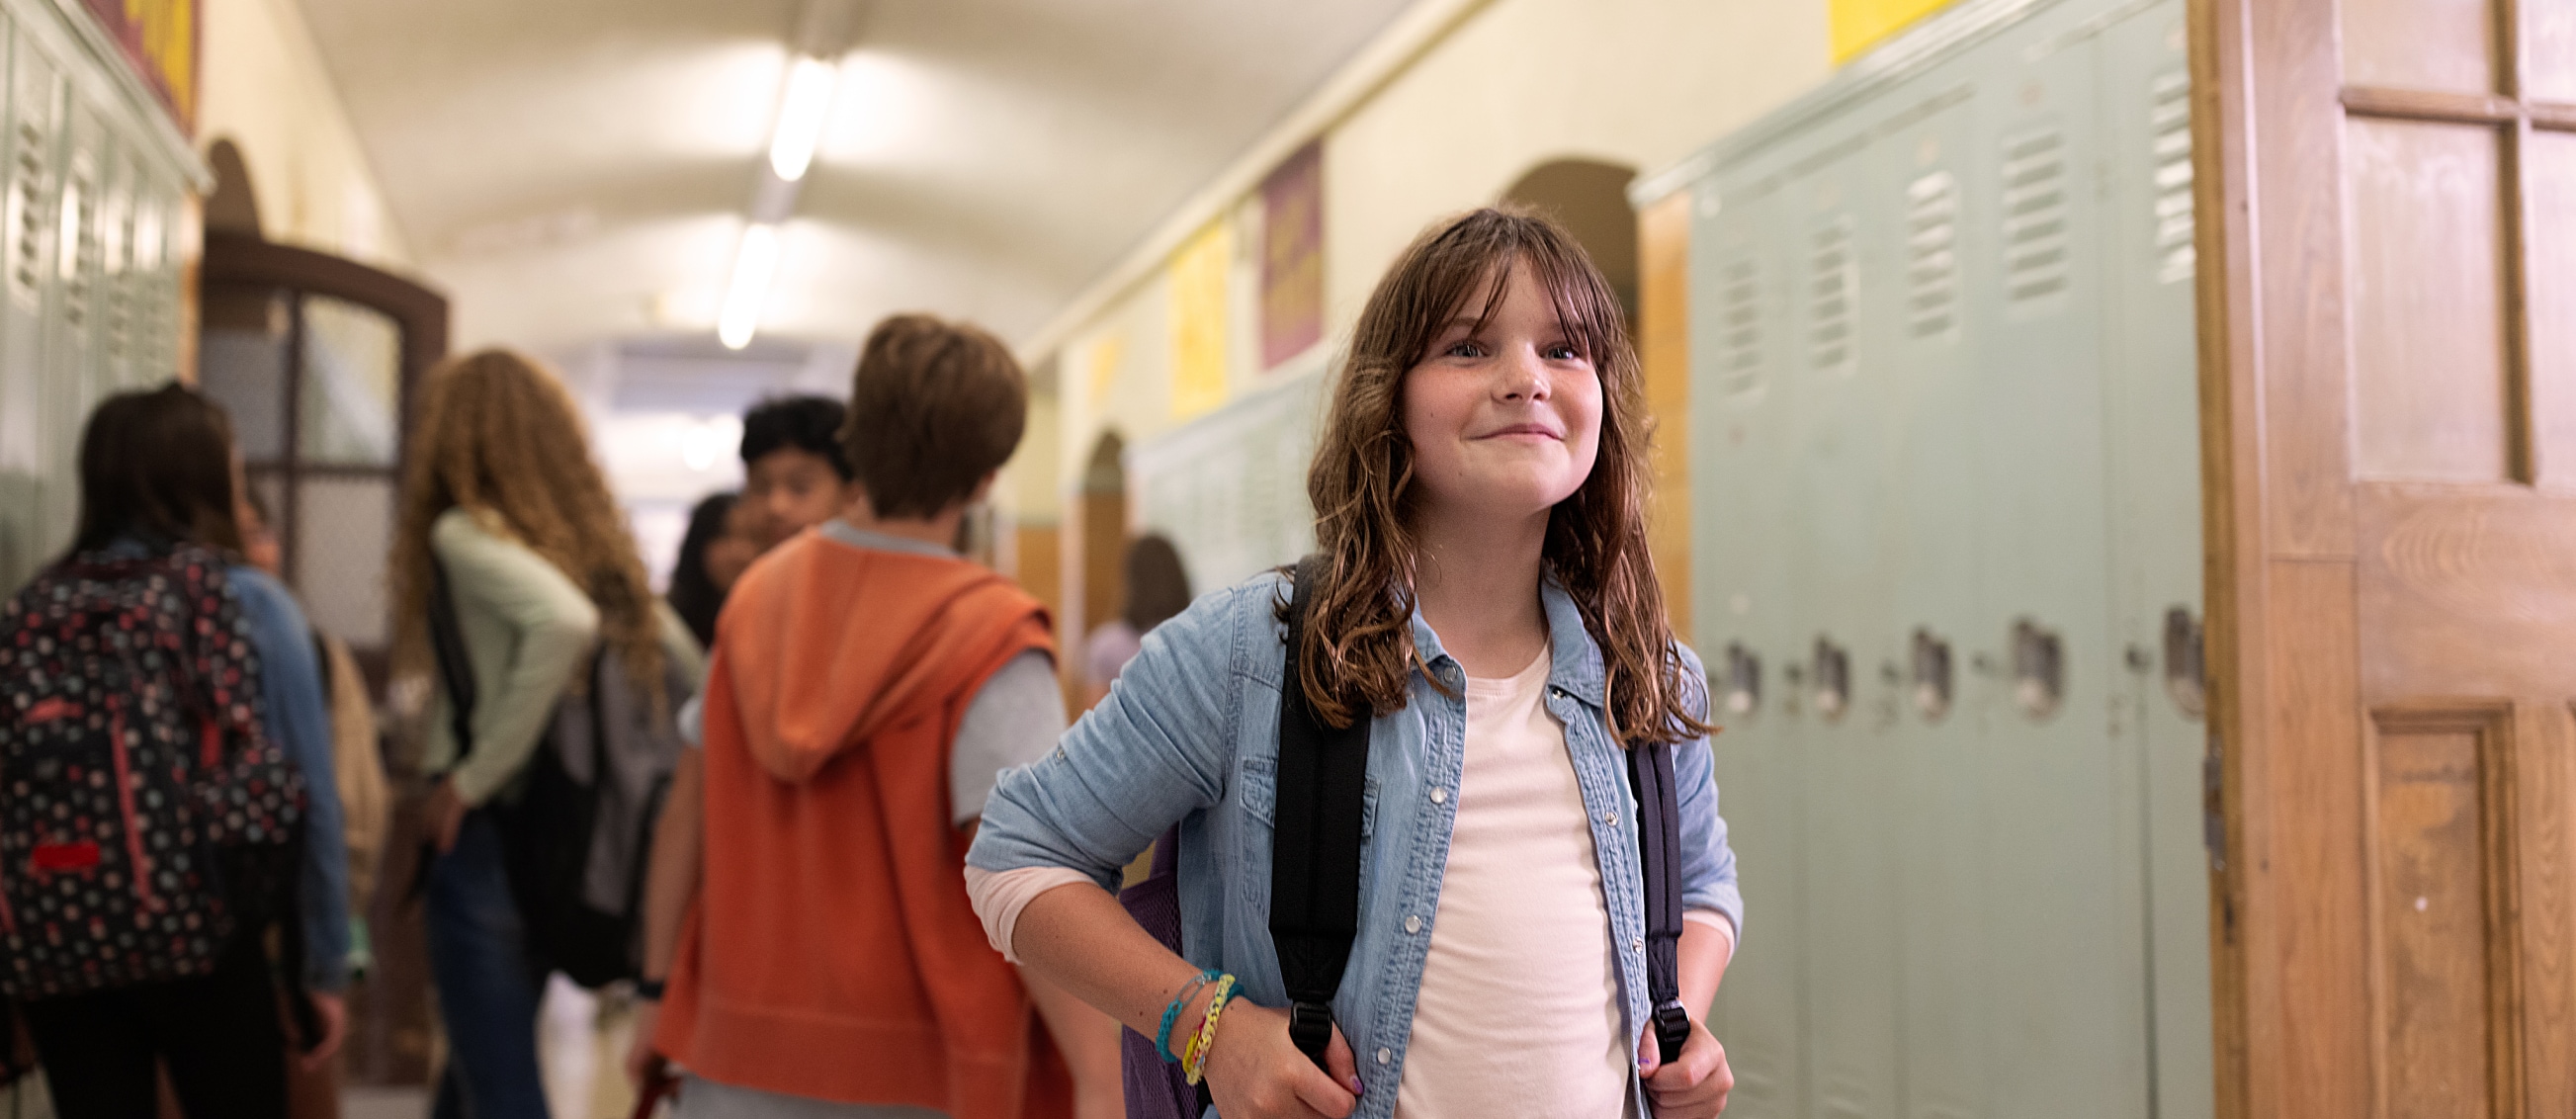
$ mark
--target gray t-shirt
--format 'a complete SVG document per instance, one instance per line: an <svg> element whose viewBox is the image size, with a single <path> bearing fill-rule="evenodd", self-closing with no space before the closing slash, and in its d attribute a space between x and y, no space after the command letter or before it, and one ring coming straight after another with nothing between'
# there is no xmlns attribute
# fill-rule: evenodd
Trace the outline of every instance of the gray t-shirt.
<svg viewBox="0 0 2576 1119"><path fill-rule="evenodd" d="M969 703L951 750L949 785L955 823L961 826L978 819L1001 771L1037 760L1053 747L1068 725L1062 694L1048 653L1031 649L1016 656L988 678ZM866 531L835 518L820 529L831 540L857 547L951 557L951 551L933 544ZM682 735L693 748L703 744L703 709L695 697L678 713Z"/></svg>

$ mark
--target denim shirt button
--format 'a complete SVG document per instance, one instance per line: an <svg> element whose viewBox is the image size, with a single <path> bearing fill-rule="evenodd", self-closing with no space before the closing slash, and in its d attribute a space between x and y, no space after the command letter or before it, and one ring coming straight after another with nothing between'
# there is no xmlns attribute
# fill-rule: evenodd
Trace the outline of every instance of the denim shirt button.
<svg viewBox="0 0 2576 1119"><path fill-rule="evenodd" d="M1435 786L1429 790L1429 799L1435 804L1444 803L1447 796L1445 787Z"/></svg>
<svg viewBox="0 0 2576 1119"><path fill-rule="evenodd" d="M1391 1049L1381 1046L1376 1052L1375 1057L1377 1063L1381 1065L1390 1064L1392 1056Z"/></svg>
<svg viewBox="0 0 2576 1119"><path fill-rule="evenodd" d="M1645 942L1643 938L1634 938L1632 941L1632 949L1641 952L1645 949Z"/></svg>
<svg viewBox="0 0 2576 1119"><path fill-rule="evenodd" d="M1605 814L1602 818L1604 824L1608 826L1617 826L1619 822L1619 816L1614 810Z"/></svg>
<svg viewBox="0 0 2576 1119"><path fill-rule="evenodd" d="M1407 933L1419 933L1422 926L1422 919L1417 915L1406 917L1404 926Z"/></svg>

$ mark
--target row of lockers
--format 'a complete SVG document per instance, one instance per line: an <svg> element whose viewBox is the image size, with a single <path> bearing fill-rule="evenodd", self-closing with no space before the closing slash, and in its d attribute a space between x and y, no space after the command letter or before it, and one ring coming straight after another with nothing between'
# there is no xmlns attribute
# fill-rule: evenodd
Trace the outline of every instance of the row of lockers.
<svg viewBox="0 0 2576 1119"><path fill-rule="evenodd" d="M2212 1102L2197 646L2201 559L2195 374L2189 93L2181 0L1966 0L1640 193L1689 198L1693 606L1718 705L1717 771L1748 901L1747 934L1714 1016L1741 1083L1729 1112L1755 1119L1988 1119L2207 1116Z"/></svg>
<svg viewBox="0 0 2576 1119"><path fill-rule="evenodd" d="M0 59L5 61L0 197L0 593L15 587L68 543L77 509L76 459L80 427L96 402L117 391L166 381L175 374L180 348L181 256L191 231L187 192L200 173L184 141L78 6L34 0L0 0Z"/></svg>

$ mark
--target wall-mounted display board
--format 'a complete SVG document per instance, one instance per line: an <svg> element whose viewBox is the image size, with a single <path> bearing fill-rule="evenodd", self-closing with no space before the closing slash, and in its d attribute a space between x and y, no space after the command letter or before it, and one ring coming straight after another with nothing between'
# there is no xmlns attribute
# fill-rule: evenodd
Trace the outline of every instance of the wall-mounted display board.
<svg viewBox="0 0 2576 1119"><path fill-rule="evenodd" d="M1717 700L1716 768L1749 908L1745 940L1712 1016L1740 1081L1728 1114L1753 1119L2197 1119L2213 1112L2200 638L2202 548L2195 382L2189 79L2182 0L1967 0L1857 61L1825 88L1638 188L1638 202L1687 197L1693 629Z"/></svg>
<svg viewBox="0 0 2576 1119"><path fill-rule="evenodd" d="M187 193L205 174L163 107L81 5L42 0L0 0L0 252L0 595L12 590L68 544L77 507L75 461L81 425L97 402L115 392L165 381L176 375L180 322L180 243Z"/></svg>
<svg viewBox="0 0 2576 1119"><path fill-rule="evenodd" d="M1313 518L1305 483L1314 448L1326 375L1319 371L1293 377L1278 387L1243 398L1178 429L1127 450L1129 488L1138 504L1136 531L1161 533L1177 545L1196 594L1234 583L1272 566L1293 562L1314 547Z"/></svg>

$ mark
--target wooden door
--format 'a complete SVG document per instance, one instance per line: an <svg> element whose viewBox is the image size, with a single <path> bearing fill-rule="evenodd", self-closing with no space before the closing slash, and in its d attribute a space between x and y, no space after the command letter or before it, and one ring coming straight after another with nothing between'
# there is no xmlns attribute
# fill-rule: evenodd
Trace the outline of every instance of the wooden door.
<svg viewBox="0 0 2576 1119"><path fill-rule="evenodd" d="M2195 0L2204 426L2213 666L2226 839L2213 922L2222 1113L2266 1117L2536 1117L2576 1115L2576 907L2570 837L2576 677L2576 0Z"/></svg>

